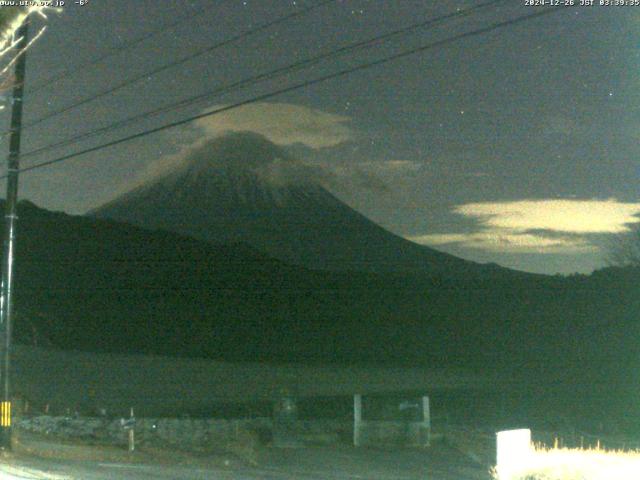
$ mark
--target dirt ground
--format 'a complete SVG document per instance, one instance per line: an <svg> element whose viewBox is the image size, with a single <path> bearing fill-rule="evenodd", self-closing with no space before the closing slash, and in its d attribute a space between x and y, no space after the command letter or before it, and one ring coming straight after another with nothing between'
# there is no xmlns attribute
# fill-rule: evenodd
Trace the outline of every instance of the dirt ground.
<svg viewBox="0 0 640 480"><path fill-rule="evenodd" d="M426 480L487 480L491 478L487 468L471 460L452 447L442 444L419 450L401 449L357 448L343 446L294 449L271 449L262 453L260 466L263 470L285 472L296 475L300 478L321 479L334 479L343 478L348 479L411 480L415 479Z"/></svg>
<svg viewBox="0 0 640 480"><path fill-rule="evenodd" d="M347 445L342 445L290 448L260 447L256 453L257 462L250 463L233 456L210 456L157 450L149 451L143 450L130 454L123 450L75 445L59 445L41 440L24 442L22 449L0 463L0 477L13 471L26 470L32 478L56 478L94 480L125 478L134 480L151 478L255 480L262 479L336 480L340 479L357 480L490 480L489 467L473 460L447 442L436 442L433 446L421 449L391 448L357 448ZM24 478L24 473L14 477L5 478Z"/></svg>

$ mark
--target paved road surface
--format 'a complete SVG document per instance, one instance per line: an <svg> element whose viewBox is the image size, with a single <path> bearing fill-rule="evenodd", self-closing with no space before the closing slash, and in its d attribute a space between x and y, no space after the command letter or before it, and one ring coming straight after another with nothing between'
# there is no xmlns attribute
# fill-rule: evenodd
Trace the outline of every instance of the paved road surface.
<svg viewBox="0 0 640 480"><path fill-rule="evenodd" d="M222 466L209 467L194 465L184 465L132 464L107 462L51 460L25 457L0 460L0 478L10 480L113 480L117 479L146 480L152 479L167 480L276 480L437 480L490 480L486 468L477 466L446 447L437 447L424 451L397 450L397 451L329 447L323 448L269 449L263 453L259 467L240 467L226 468Z"/></svg>

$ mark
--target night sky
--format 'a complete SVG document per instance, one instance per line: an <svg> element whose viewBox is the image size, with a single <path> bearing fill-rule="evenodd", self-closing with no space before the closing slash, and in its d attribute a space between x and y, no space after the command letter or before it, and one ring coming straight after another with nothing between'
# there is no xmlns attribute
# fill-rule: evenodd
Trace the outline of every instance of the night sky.
<svg viewBox="0 0 640 480"><path fill-rule="evenodd" d="M342 200L398 235L469 259L542 273L589 272L604 265L604 247L640 217L639 173L640 132L640 7L574 7L481 35L468 38L176 128L21 175L21 196L44 208L82 214L154 175L179 152L205 135L214 136L226 131L251 130L262 134L316 168L327 187ZM47 31L29 52L25 104L25 124L113 86L275 19L319 4L321 0L162 0L90 0L82 7L71 2L47 21L36 20L33 27L47 25ZM24 130L23 153L49 144L321 53L483 2L476 1L336 0L274 27L225 46ZM231 104L356 65L550 7L529 7L524 0L509 0L432 28L422 28L370 48L331 58L312 67L148 119L73 145L22 158L24 167L214 108ZM184 17L185 21L94 65L82 65ZM4 129L9 118L7 107L2 113Z"/></svg>

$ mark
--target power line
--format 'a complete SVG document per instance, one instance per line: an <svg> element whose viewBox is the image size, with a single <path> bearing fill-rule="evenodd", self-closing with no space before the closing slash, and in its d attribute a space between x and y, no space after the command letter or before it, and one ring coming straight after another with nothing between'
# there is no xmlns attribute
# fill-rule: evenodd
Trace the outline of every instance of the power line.
<svg viewBox="0 0 640 480"><path fill-rule="evenodd" d="M98 57L83 64L66 69L59 73L51 76L29 88L26 89L26 93L34 93L41 90L45 87L65 79L79 70L88 68L105 61L109 58L125 51L130 50L152 38L173 29L183 22L193 18L194 15L202 14L212 6L208 5L205 7L200 7L188 14L183 16L172 22L155 29L150 32L120 46L111 49Z"/></svg>
<svg viewBox="0 0 640 480"><path fill-rule="evenodd" d="M362 64L336 72L261 95L217 109L213 111L196 115L157 127L109 142L27 167L21 168L19 172L26 172L66 161L73 158L114 146L155 133L187 124L200 119L218 114L250 104L266 100L279 95L311 86L329 80L391 62L392 61L439 47L464 39L477 36L540 17L565 10L569 7L560 6L546 9L534 13L518 17L505 21L494 23L486 27L463 33L382 58L378 60ZM5 173L0 179L7 178Z"/></svg>
<svg viewBox="0 0 640 480"><path fill-rule="evenodd" d="M466 38L480 35L509 26L558 11L567 7L558 7L554 9L546 9L539 12L492 24L486 27L461 34L385 57L378 60L362 64L314 79L303 82L223 107L210 112L203 113L141 132L109 142L28 167L25 167L19 171L28 171L64 161L79 156L123 143L168 129L187 124L199 119L207 117L271 98L275 96L290 92L345 75L387 63L391 61L438 47ZM0 179L5 178L4 174Z"/></svg>
<svg viewBox="0 0 640 480"><path fill-rule="evenodd" d="M129 79L115 86L57 110L48 113L38 119L23 125L23 130L34 126L54 117L113 93L121 89L175 67L183 64L198 57L230 44L248 37L291 19L305 14L329 3L335 2L337 0L322 0L315 4L293 13L278 18L219 42L213 45L197 51L180 59Z"/></svg>
<svg viewBox="0 0 640 480"><path fill-rule="evenodd" d="M189 106L209 98L232 92L251 85L302 69L328 59L359 49L381 44L395 37L420 28L430 27L453 18L468 16L477 11L507 1L505 0L492 0L484 3L426 20L412 25L340 47L331 51L302 60L286 66L280 67L270 71L225 85L220 86L207 92L193 96L175 103L129 117L100 128L96 129L26 152L22 157L32 156L46 151L75 143L85 139L117 129L132 123L147 119L160 114Z"/></svg>

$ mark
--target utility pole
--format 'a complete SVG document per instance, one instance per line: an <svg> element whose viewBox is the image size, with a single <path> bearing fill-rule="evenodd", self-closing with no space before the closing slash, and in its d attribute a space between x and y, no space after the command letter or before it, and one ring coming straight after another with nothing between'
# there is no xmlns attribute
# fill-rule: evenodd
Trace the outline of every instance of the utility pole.
<svg viewBox="0 0 640 480"><path fill-rule="evenodd" d="M5 234L3 255L1 293L0 300L0 381L2 385L2 395L0 405L0 449L11 450L11 405L10 372L13 301L13 270L15 243L15 225L17 218L17 206L20 142L26 62L26 48L28 44L28 18L18 30L16 34L19 39L17 46L17 52L18 58L15 65L15 75L12 99L12 109L9 144L7 190L5 209Z"/></svg>

